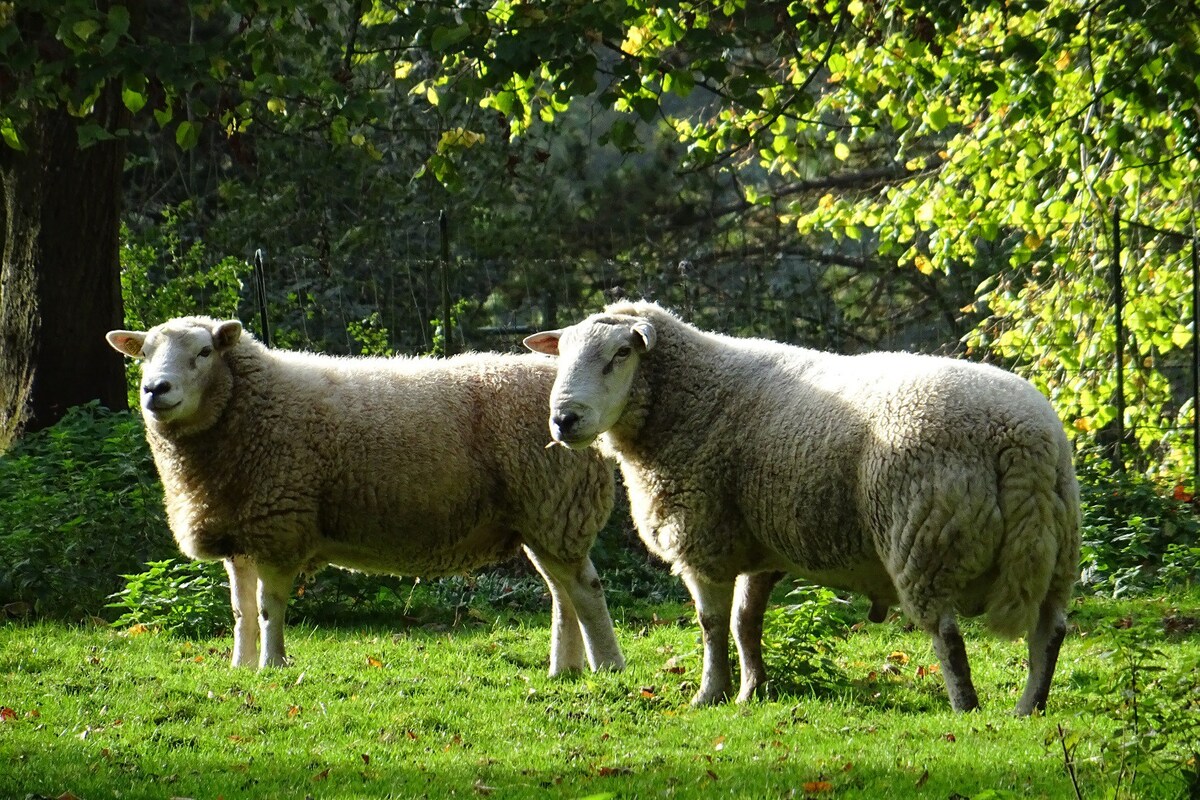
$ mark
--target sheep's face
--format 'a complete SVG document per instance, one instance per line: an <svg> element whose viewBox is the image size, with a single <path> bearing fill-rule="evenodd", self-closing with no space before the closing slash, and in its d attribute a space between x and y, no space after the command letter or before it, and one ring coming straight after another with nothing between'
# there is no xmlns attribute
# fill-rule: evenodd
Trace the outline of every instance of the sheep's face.
<svg viewBox="0 0 1200 800"><path fill-rule="evenodd" d="M243 329L238 321L218 322L214 320L176 319L144 332L118 330L109 332L105 338L120 353L143 360L140 388L140 406L147 421L168 425L187 425L198 417L203 409L206 388L211 384L214 371L225 367L218 365L218 353L236 344Z"/></svg>
<svg viewBox="0 0 1200 800"><path fill-rule="evenodd" d="M644 318L620 315L597 315L569 328L535 334L525 339L525 345L535 351L559 356L557 377L550 398L550 431L554 441L575 449L585 449L599 436L616 425L624 411L641 356L654 347L655 328Z"/></svg>

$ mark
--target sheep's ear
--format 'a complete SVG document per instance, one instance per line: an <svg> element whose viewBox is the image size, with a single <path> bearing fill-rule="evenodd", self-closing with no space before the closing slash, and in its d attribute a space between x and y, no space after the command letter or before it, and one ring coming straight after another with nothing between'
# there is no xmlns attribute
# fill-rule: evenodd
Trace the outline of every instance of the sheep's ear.
<svg viewBox="0 0 1200 800"><path fill-rule="evenodd" d="M106 333L106 341L117 351L130 357L139 358L143 357L143 346L147 333L124 330L113 330Z"/></svg>
<svg viewBox="0 0 1200 800"><path fill-rule="evenodd" d="M218 351L222 351L231 348L238 342L243 329L241 323L236 320L222 322L216 326L212 333L214 346Z"/></svg>
<svg viewBox="0 0 1200 800"><path fill-rule="evenodd" d="M561 334L561 330L552 330L533 334L527 337L523 341L524 345L532 351L557 356L559 353L559 341Z"/></svg>
<svg viewBox="0 0 1200 800"><path fill-rule="evenodd" d="M635 339L640 338L642 344L637 348L644 352L649 351L654 347L656 340L656 330L650 322L644 320L640 320L632 325L632 330L635 335Z"/></svg>

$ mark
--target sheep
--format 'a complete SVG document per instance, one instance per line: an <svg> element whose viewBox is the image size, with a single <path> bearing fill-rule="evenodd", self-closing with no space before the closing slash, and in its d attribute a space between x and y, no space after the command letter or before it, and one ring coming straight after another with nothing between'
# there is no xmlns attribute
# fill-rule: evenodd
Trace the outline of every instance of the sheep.
<svg viewBox="0 0 1200 800"><path fill-rule="evenodd" d="M450 359L342 357L268 349L235 321L183 316L144 331L113 330L106 337L115 350L141 361L140 403L147 437L163 484L169 525L182 552L192 559L223 560L229 576L234 623L233 665L267 667L285 664L283 629L287 602L296 576L332 564L353 570L427 576L461 573L508 557L521 547L549 586L552 602L550 675L582 669L585 650L591 669L623 669L624 661L589 550L610 513L616 489L612 466L599 456L580 460L545 448L544 409L555 374L552 359L531 355L467 354Z"/></svg>
<svg viewBox="0 0 1200 800"><path fill-rule="evenodd" d="M1029 672L1015 711L1021 716L1044 708L1065 630L1065 611L1077 572L1080 544L1079 496L1068 439L1049 402L1030 383L996 367L901 352L841 356L758 339L744 339L700 331L654 303L617 303L571 327L532 335L524 341L530 349L558 356L558 376L551 394L549 426L554 440L578 451L594 443L618 460L629 494L632 516L647 547L675 567L694 598L704 643L701 685L692 702L698 706L723 701L732 690L728 643L731 623L741 663L740 703L768 692L761 642L764 610L773 586L786 572L870 598L872 620L881 621L896 602L910 619L931 635L953 709L966 712L979 706L957 618L984 614L992 631L1011 638L1028 633Z"/></svg>

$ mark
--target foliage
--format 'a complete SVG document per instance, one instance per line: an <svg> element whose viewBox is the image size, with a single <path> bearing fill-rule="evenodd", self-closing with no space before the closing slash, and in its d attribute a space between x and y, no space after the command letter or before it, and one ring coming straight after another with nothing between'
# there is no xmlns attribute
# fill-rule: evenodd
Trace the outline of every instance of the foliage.
<svg viewBox="0 0 1200 800"><path fill-rule="evenodd" d="M1074 433L1088 439L1114 421L1117 376L1110 276L1115 217L1126 230L1121 263L1126 290L1126 418L1140 466L1174 476L1186 462L1192 443L1172 432L1195 412L1178 398L1178 368L1189 363L1188 262L1200 138L1193 120L1200 96L1200 14L1165 4L1083 3L1073 0L957 4L858 0L851 3L544 4L535 9L501 3L433 29L445 70L435 83L442 94L462 92L505 116L515 134L562 114L572 101L611 105L606 138L627 151L644 146L635 121L657 122L660 133L685 147L684 169L720 167L734 176L746 204L770 210L820 251L860 254L890 262L913 276L973 274L979 287L966 306L941 304L940 313L975 315L967 345L1022 369L1050 396Z"/></svg>
<svg viewBox="0 0 1200 800"><path fill-rule="evenodd" d="M359 354L369 356L393 356L394 352L389 344L389 331L383 326L379 312L375 311L359 322L352 322L347 325L347 334L359 344Z"/></svg>
<svg viewBox="0 0 1200 800"><path fill-rule="evenodd" d="M119 628L154 627L189 638L208 638L230 628L229 589L224 570L219 563L166 559L148 562L146 571L121 576L125 581L125 587L112 595L107 607L122 612L112 625Z"/></svg>
<svg viewBox="0 0 1200 800"><path fill-rule="evenodd" d="M122 225L120 255L122 296L125 316L124 325L131 329L144 331L173 317L199 314L223 318L238 317L243 278L251 268L243 261L228 256L211 264L205 245L198 240L186 245L182 229L190 210L185 207L165 210L159 224L144 227L135 233L128 225ZM138 386L140 371L134 361L128 361L126 372L130 408L138 408L140 397Z"/></svg>
<svg viewBox="0 0 1200 800"><path fill-rule="evenodd" d="M122 225L121 280L126 323L139 330L145 330L172 317L202 314L222 318L235 318L239 314L243 279L249 274L250 264L228 256L212 262L203 242L197 240L186 242L184 233L187 217L193 213L186 204L181 208L165 210L159 223L134 232L128 225Z"/></svg>
<svg viewBox="0 0 1200 800"><path fill-rule="evenodd" d="M175 551L162 510L162 492L138 417L125 412L111 412L93 403L70 410L56 426L23 437L0 461L0 579L0 605L16 603L40 616L73 619L102 614L108 595L119 588L119 574L133 570L147 560L162 558Z"/></svg>
<svg viewBox="0 0 1200 800"><path fill-rule="evenodd" d="M1079 471L1083 518L1082 580L1085 589L1117 596L1186 587L1200 582L1200 522L1189 497L1164 496L1160 487L1144 477L1133 473L1116 473L1108 462L1094 458L1085 460Z"/></svg>
<svg viewBox="0 0 1200 800"><path fill-rule="evenodd" d="M284 344L353 350L349 326L375 337L357 347L429 352L437 308L432 221L449 209L460 257L451 294L471 301L484 329L554 322L622 293L656 295L705 325L846 349L886 346L956 347L1015 367L1035 380L1084 443L1105 434L1115 421L1118 372L1127 391L1125 419L1136 467L1174 478L1188 462L1191 443L1176 431L1195 416L1182 384L1189 366L1188 259L1195 193L1200 17L1192 7L1055 0L1014 2L687 3L391 4L188 0L185 14L133 13L124 5L34 1L2 7L0 133L8 148L23 148L23 129L40 107L63 107L83 120L103 85L116 82L135 124L116 132L81 122L80 143L129 135L139 208L194 199L205 237L222 253L247 253L273 238L272 310ZM1126 351L1118 370L1109 283L1115 218L1123 219Z"/></svg>
<svg viewBox="0 0 1200 800"><path fill-rule="evenodd" d="M1115 664L1109 691L1096 701L1117 724L1114 734L1101 747L1106 772L1111 776L1111 798L1137 798L1151 793L1148 786L1167 788L1164 794L1192 798L1200 787L1200 681L1196 671L1200 661L1179 669L1170 666L1160 643L1150 637L1140 627L1132 626L1116 638L1114 649L1106 654Z"/></svg>
<svg viewBox="0 0 1200 800"><path fill-rule="evenodd" d="M828 588L797 582L787 594L786 605L768 608L765 619L763 639L763 652L773 690L787 694L829 694L847 688L846 676L836 663L838 642L844 638L850 629L846 619L849 605Z"/></svg>

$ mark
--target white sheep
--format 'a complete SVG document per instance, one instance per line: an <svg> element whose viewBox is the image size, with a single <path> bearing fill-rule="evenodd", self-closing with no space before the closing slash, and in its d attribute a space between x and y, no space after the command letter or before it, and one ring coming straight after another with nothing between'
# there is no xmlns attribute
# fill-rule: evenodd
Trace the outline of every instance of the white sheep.
<svg viewBox="0 0 1200 800"><path fill-rule="evenodd" d="M944 358L898 353L840 356L757 339L742 339L700 331L653 303L619 303L569 328L530 335L527 347L559 356L559 374L551 395L551 433L556 441L578 450L598 439L602 450L619 459L639 533L649 548L674 566L692 592L704 638L703 676L694 704L719 703L731 690L728 638L731 618L741 663L740 702L767 688L761 652L762 617L771 589L785 570L822 584L863 593L872 600L871 619L881 620L893 602L932 637L954 710L978 706L956 617L984 614L991 630L1010 637L1028 633L1029 675L1016 712L1044 709L1065 629L1065 610L1077 572L1080 542L1078 491L1068 439L1048 401L1029 383L1001 369Z"/></svg>
<svg viewBox="0 0 1200 800"><path fill-rule="evenodd" d="M545 408L555 373L551 358L474 353L449 359L336 357L267 349L236 322L189 316L172 320L145 332L114 330L106 337L117 351L142 360L141 405L147 435L164 487L168 521L182 552L193 559L224 560L229 575L234 621L233 665L275 666L284 663L283 624L295 576L330 563L353 570L427 576L461 573L505 558L522 548L549 585L553 607L550 674L583 668L584 650L592 669L621 669L624 663L589 550L612 509L614 470L599 456L581 460L545 447Z"/></svg>

